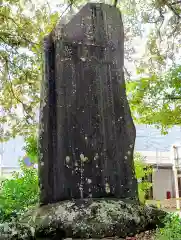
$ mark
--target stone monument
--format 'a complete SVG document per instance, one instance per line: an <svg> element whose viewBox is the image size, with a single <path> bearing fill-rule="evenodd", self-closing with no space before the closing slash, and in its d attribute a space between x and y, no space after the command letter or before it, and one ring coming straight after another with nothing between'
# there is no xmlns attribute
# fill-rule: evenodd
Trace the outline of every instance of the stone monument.
<svg viewBox="0 0 181 240"><path fill-rule="evenodd" d="M6 240L21 239L25 240L34 239L63 239L67 238L86 239L100 239L108 237L120 237L135 236L137 233L163 226L162 222L167 213L152 207L141 205L137 199L137 183L135 178L133 162L133 153L135 138L135 130L126 96L123 70L124 46L123 26L119 10L114 7L104 4L89 4L81 9L79 13L63 26L61 22L50 35L45 38L45 74L42 86L39 150L40 148L39 165L40 189L40 206L32 208L20 216L15 226L13 221L2 226L0 232L0 239Z"/></svg>
<svg viewBox="0 0 181 240"><path fill-rule="evenodd" d="M42 88L40 118L40 132L39 147L40 151L39 168L41 199L41 204L53 203L64 200L92 198L115 198L124 199L126 198L137 199L137 182L135 178L133 158L133 153L136 133L126 95L125 83L123 70L124 60L124 31L120 11L114 7L104 4L87 3L71 20L63 24L60 22L55 28L44 40L45 62L44 78L42 84Z"/></svg>

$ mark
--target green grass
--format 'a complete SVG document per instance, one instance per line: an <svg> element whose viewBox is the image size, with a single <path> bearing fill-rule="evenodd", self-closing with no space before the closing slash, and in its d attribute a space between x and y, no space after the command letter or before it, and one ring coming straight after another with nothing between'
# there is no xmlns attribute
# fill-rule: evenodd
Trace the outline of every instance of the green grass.
<svg viewBox="0 0 181 240"><path fill-rule="evenodd" d="M157 229L156 233L155 240L181 240L181 220L178 215L179 214L174 213L170 213L165 219L165 227L163 228Z"/></svg>

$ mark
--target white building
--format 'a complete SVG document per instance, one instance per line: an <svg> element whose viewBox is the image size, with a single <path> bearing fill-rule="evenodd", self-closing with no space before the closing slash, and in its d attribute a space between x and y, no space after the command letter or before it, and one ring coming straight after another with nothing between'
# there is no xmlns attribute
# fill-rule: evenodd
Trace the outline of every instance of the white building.
<svg viewBox="0 0 181 240"><path fill-rule="evenodd" d="M17 137L16 139L12 139L7 142L3 143L0 143L0 177L6 177L10 175L11 175L12 172L15 171L19 170L19 159L25 155L25 153L22 148L23 148L24 141L22 137Z"/></svg>
<svg viewBox="0 0 181 240"><path fill-rule="evenodd" d="M175 197L175 192L174 175L172 169L172 160L170 150L172 145L176 142L181 142L181 127L175 127L169 130L169 133L166 135L161 135L159 130L153 127L144 125L138 125L137 128L136 150L140 152L144 157L145 162L153 167L153 173L151 179L153 186L149 195L149 197L158 200L163 200L167 198L170 193L172 198ZM179 194L181 198L181 170L178 174L178 178Z"/></svg>
<svg viewBox="0 0 181 240"><path fill-rule="evenodd" d="M153 187L150 193L150 197L156 200L162 200L166 198L168 193L166 193L170 191L171 197L175 197L175 191L173 175L172 168L172 164L170 156L170 149L172 144L176 142L181 142L181 127L175 127L169 130L169 133L166 135L161 135L159 130L153 127L144 125L136 125L137 132L137 136L136 141L135 150L139 152L144 156L145 162L153 166L154 171L151 177L153 183ZM1 162L0 163L0 174L5 176L9 175L13 171L19 169L19 165L18 162L19 158L25 155L25 153L22 149L24 143L23 138L19 137L15 139L3 144L1 144L0 149ZM181 175L178 175L179 188L181 197Z"/></svg>

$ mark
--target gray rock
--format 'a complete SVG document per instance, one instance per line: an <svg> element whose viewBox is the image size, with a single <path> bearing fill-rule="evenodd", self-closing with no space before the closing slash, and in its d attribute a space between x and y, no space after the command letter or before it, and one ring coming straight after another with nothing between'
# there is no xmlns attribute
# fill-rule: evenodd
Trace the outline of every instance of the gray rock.
<svg viewBox="0 0 181 240"><path fill-rule="evenodd" d="M39 152L40 203L47 204L67 200L85 198L105 198L109 197L120 198L133 198L138 199L137 184L134 171L133 154L136 132L127 98L123 68L124 64L124 30L120 11L116 7L101 3L87 3L71 20L64 25L60 24L44 39L45 65L45 75L42 82L41 107L40 111Z"/></svg>
<svg viewBox="0 0 181 240"><path fill-rule="evenodd" d="M79 239L117 237L123 238L127 236L133 236L140 232L142 232L151 228L156 228L167 214L163 211L153 207L139 205L132 202L110 199L92 200L88 200L67 201L35 208L24 214L24 215L15 226L9 226L9 230L1 230L1 239L5 240L6 239L44 239L59 240L63 238L75 238Z"/></svg>

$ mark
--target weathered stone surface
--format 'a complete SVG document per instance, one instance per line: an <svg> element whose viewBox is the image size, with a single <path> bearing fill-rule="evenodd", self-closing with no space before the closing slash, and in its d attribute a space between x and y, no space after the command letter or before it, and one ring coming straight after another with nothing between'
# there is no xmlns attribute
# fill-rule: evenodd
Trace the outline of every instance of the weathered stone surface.
<svg viewBox="0 0 181 240"><path fill-rule="evenodd" d="M40 117L40 156L39 167L40 177L41 203L46 204L64 200L87 198L113 197L118 198L132 198L137 199L137 184L134 172L133 153L136 133L126 95L125 83L123 70L124 62L124 33L122 20L120 11L114 7L104 4L87 3L69 22L64 25L60 23L52 33L45 38L45 76L42 85L42 97Z"/></svg>
<svg viewBox="0 0 181 240"><path fill-rule="evenodd" d="M124 238L127 236L134 236L137 232L142 232L148 229L156 228L161 222L166 213L153 207L143 206L129 202L125 202L118 200L103 200L95 200L67 201L40 207L28 212L19 222L18 228L23 229L24 239L30 239L25 234L29 235L34 234L35 239L49 239L74 238L80 239L89 238L96 238L117 237ZM9 234L8 240L12 239Z"/></svg>

